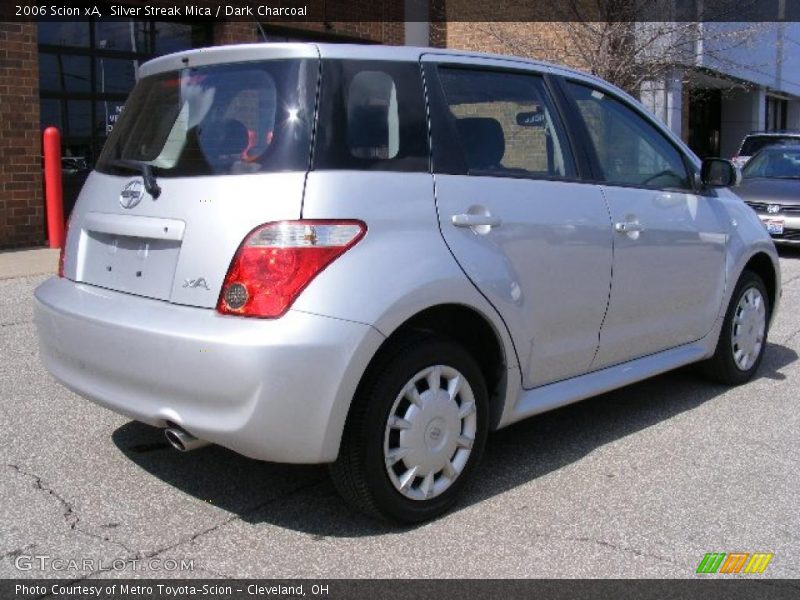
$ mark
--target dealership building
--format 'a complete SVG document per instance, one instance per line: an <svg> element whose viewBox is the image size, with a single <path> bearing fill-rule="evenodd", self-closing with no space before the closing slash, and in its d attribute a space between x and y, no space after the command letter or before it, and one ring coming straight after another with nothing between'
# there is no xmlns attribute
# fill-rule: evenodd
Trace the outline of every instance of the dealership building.
<svg viewBox="0 0 800 600"><path fill-rule="evenodd" d="M192 21L146 19L18 22L0 22L0 249L42 245L46 236L40 135L47 125L61 129L65 201L68 209L82 180L76 176L91 167L120 114L126 98L135 83L137 66L144 61L171 52L212 45L266 41L311 41L423 45L520 54L519 47L486 35L480 23L448 21L430 15L444 15L445 0L370 0L371 11L377 7L385 20L378 22L354 21L365 8L353 0L351 15L338 14L339 21L256 25L256 21ZM752 69L708 62L698 64L695 78L705 93L695 94L680 83L685 77L664 81L642 91L642 101L700 154L732 155L743 135L751 130L800 128L800 82L793 80L800 71L799 23L788 23L776 35L759 41L760 52L744 51L759 58ZM529 27L525 35L545 37L552 34L548 23L504 23L496 26L514 28ZM546 54L534 57L559 62L559 55ZM775 61L770 53L781 52L780 60Z"/></svg>

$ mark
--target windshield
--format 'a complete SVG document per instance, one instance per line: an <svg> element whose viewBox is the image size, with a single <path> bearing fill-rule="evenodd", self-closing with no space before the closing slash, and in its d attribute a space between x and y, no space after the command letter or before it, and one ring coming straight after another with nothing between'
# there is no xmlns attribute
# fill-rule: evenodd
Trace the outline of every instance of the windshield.
<svg viewBox="0 0 800 600"><path fill-rule="evenodd" d="M763 177L770 178L800 178L800 146L788 148L776 147L767 148L759 153L749 161L742 171L742 177L747 178Z"/></svg>
<svg viewBox="0 0 800 600"><path fill-rule="evenodd" d="M752 156L762 149L770 145L792 143L798 143L800 136L786 136L786 137L775 135L747 136L743 142L742 147L739 153L742 156Z"/></svg>
<svg viewBox="0 0 800 600"><path fill-rule="evenodd" d="M129 97L122 114L98 159L97 168L101 172L119 174L131 172L130 161L148 164L158 177L172 177L300 170L309 168L318 64L316 60L274 60L270 61L225 64L161 73L140 80Z"/></svg>

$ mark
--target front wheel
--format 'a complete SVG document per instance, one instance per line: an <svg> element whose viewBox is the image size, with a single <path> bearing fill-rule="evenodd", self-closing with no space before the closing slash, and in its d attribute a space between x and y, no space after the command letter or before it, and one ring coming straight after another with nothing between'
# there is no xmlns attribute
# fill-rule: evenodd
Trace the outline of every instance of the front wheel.
<svg viewBox="0 0 800 600"><path fill-rule="evenodd" d="M715 354L703 364L705 374L712 380L728 385L739 385L750 380L760 365L766 346L769 320L771 312L769 297L763 280L754 272L747 270L742 273L732 296L723 324Z"/></svg>
<svg viewBox="0 0 800 600"><path fill-rule="evenodd" d="M413 523L431 519L450 508L471 475L483 451L488 429L488 404L486 386L480 369L470 354L455 342L420 333L393 344L371 367L360 387L346 424L339 457L330 470L334 484L345 499L362 512L396 522Z"/></svg>

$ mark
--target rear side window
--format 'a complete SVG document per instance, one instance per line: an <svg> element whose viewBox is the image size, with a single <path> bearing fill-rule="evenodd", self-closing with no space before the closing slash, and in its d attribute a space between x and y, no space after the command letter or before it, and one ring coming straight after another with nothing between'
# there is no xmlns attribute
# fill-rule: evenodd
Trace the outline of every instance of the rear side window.
<svg viewBox="0 0 800 600"><path fill-rule="evenodd" d="M592 87L568 81L567 86L574 100L591 139L605 181L625 185L660 188L691 188L689 174L680 153L659 130L631 108L604 92Z"/></svg>
<svg viewBox="0 0 800 600"><path fill-rule="evenodd" d="M561 178L574 176L575 171L573 162L549 101L542 79L539 75L458 68L440 68L438 72L453 129L460 142L469 174L496 176Z"/></svg>
<svg viewBox="0 0 800 600"><path fill-rule="evenodd" d="M429 171L428 148L425 106L419 65L410 62L341 60L324 60L322 70L322 84L313 168L319 170L341 169L391 171Z"/></svg>
<svg viewBox="0 0 800 600"><path fill-rule="evenodd" d="M234 174L307 169L310 161L314 103L319 71L316 60L276 60L270 61L226 64L186 69L154 75L140 81L130 95L122 115L99 157L97 168L103 172L118 174L130 171L118 161L138 161L151 165L157 176L175 177L201 175Z"/></svg>

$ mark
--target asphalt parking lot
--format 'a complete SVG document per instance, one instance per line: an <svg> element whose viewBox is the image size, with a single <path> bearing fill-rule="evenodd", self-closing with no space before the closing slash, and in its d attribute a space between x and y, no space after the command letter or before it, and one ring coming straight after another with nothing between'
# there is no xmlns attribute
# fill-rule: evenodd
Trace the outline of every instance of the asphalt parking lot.
<svg viewBox="0 0 800 600"><path fill-rule="evenodd" d="M57 385L39 364L30 295L43 277L0 280L0 577L63 577L74 579L97 576L326 578L369 577L692 577L705 552L773 552L774 557L763 575L737 576L800 578L800 359L800 251L782 251L784 298L757 381L733 390L707 383L686 369L586 401L522 423L492 435L477 482L452 514L424 526L400 530L377 524L349 511L334 492L325 468L263 464L214 446L182 455L166 445L160 431L99 408ZM82 562L75 570L68 565L71 558Z"/></svg>

